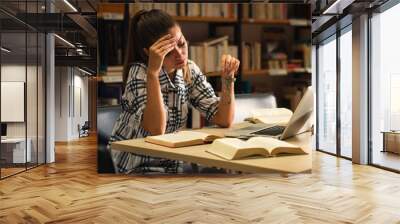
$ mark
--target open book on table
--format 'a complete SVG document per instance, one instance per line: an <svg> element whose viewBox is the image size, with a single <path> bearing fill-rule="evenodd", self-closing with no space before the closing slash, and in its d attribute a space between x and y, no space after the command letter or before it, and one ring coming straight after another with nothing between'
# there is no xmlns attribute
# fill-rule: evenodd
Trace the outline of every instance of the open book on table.
<svg viewBox="0 0 400 224"><path fill-rule="evenodd" d="M145 138L145 141L151 143L155 144L169 147L173 148L189 146L196 145L204 144L213 142L216 138L220 138L220 136L215 135L202 132L192 131L180 131L178 132L161 135L153 136L149 136Z"/></svg>
<svg viewBox="0 0 400 224"><path fill-rule="evenodd" d="M251 112L251 116L247 118L245 118L245 121L248 121L254 123L261 123L273 125L286 125L289 121L293 113L291 110L284 108L266 108L262 109L255 109Z"/></svg>
<svg viewBox="0 0 400 224"><path fill-rule="evenodd" d="M275 156L279 154L308 154L302 148L292 144L274 138L266 137L253 137L246 141L241 140L236 138L224 138L216 139L210 146L206 151L210 153L228 160L232 160L241 159L253 156L262 156L264 157Z"/></svg>

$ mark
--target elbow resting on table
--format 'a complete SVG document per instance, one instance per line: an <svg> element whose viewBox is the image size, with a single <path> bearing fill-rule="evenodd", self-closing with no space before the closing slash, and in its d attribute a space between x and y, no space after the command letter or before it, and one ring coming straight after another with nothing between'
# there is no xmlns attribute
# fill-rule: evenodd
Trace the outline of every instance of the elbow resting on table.
<svg viewBox="0 0 400 224"><path fill-rule="evenodd" d="M225 128L229 128L233 123L233 117L231 118L225 117L221 118L217 117L214 119L214 123L220 127Z"/></svg>
<svg viewBox="0 0 400 224"><path fill-rule="evenodd" d="M166 134L165 133L165 128L151 127L153 128L149 128L147 129L145 128L146 131L149 132L151 136L160 135Z"/></svg>
<svg viewBox="0 0 400 224"><path fill-rule="evenodd" d="M218 123L217 124L217 125L223 128L229 128L232 124L232 122L220 122Z"/></svg>
<svg viewBox="0 0 400 224"><path fill-rule="evenodd" d="M156 135L160 135L165 134L166 126L166 122L164 121L158 122L154 122L146 118L148 118L147 116L143 121L143 126L142 126L145 131L150 132L148 133L152 136Z"/></svg>

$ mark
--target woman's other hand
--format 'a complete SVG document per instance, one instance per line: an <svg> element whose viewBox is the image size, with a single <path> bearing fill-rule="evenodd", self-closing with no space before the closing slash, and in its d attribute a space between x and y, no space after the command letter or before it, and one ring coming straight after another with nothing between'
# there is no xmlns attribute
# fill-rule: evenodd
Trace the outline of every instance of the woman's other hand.
<svg viewBox="0 0 400 224"><path fill-rule="evenodd" d="M221 60L222 78L230 78L234 77L234 75L238 70L240 63L240 61L234 57L228 54L223 54Z"/></svg>
<svg viewBox="0 0 400 224"><path fill-rule="evenodd" d="M149 49L149 50L145 49L145 52L148 52L149 58L148 65L148 69L147 71L149 75L152 75L158 77L159 74L165 57L167 53L174 49L176 42L175 38L171 35L167 34L156 41Z"/></svg>

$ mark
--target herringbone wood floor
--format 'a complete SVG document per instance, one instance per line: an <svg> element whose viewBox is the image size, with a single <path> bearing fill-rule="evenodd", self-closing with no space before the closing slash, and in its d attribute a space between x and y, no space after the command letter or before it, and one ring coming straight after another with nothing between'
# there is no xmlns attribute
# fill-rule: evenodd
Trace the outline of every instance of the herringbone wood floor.
<svg viewBox="0 0 400 224"><path fill-rule="evenodd" d="M0 181L0 223L173 223L382 223L400 223L400 175L367 166L352 165L349 161L314 151L313 173L309 174L292 175L285 177L277 174L259 175L146 177L106 175L97 175L96 170L96 145L95 138L91 137L67 144L58 144L56 150L56 163L40 167L7 179Z"/></svg>

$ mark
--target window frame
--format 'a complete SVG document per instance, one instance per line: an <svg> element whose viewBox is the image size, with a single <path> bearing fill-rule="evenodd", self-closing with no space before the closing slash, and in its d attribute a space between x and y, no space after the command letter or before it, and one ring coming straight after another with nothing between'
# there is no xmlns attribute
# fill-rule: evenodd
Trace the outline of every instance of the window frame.
<svg viewBox="0 0 400 224"><path fill-rule="evenodd" d="M340 62L340 37L348 32L352 32L352 27L351 16L347 16L337 22L342 24L342 26L337 26L337 24L331 25L335 27L335 31L325 38L320 40L316 44L316 54L315 52L316 60L316 106L316 121L315 130L316 136L315 143L317 151L321 152L348 160L352 161L352 158L342 155L341 150L341 128L340 105L341 101L340 92L341 71ZM319 76L320 78L319 69L319 48L322 43L326 44L331 41L336 41L336 96L336 152L332 153L320 148L319 139L319 119L320 121L319 112L320 108L317 106L319 105L320 83ZM332 37L335 36L335 38Z"/></svg>
<svg viewBox="0 0 400 224"><path fill-rule="evenodd" d="M375 14L381 14L395 6L399 4L400 0L389 0L381 5L373 9L367 11L368 15L368 30L367 34L368 42L368 72L367 76L368 80L368 110L367 114L368 118L368 148L367 157L368 165L379 168L385 170L397 173L400 173L400 170L374 163L373 160L373 140L372 119L372 115L373 117L372 110L372 96L373 92L372 83L372 75L373 77L372 70L372 43L373 39L372 30L372 20Z"/></svg>

